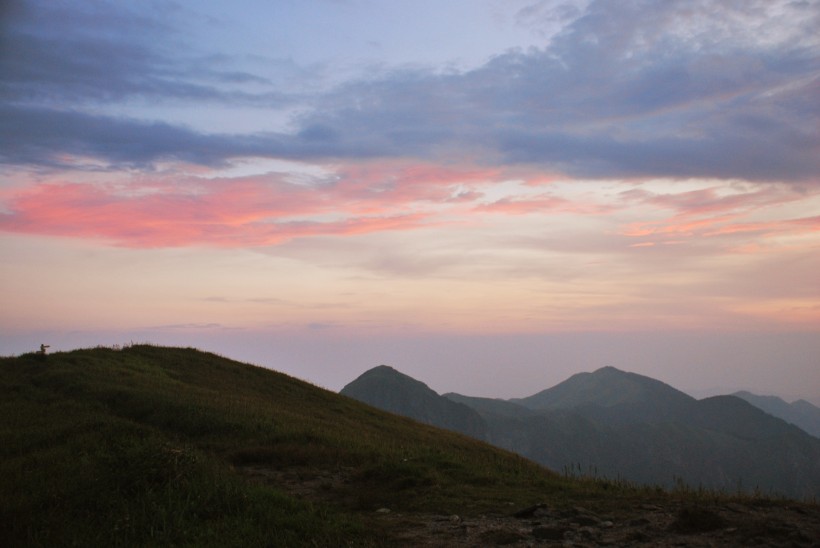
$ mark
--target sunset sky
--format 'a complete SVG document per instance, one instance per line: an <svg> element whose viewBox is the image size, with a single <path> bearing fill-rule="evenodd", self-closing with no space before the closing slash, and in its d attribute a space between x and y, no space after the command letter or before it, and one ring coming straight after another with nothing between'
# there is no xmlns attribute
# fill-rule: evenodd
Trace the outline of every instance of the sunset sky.
<svg viewBox="0 0 820 548"><path fill-rule="evenodd" d="M698 395L740 390L820 401L820 1L311 0L9 1L0 7L0 355L20 354L50 343L52 351L135 342L193 346L275 369L336 391L373 365L389 364L439 390L480 396L524 397L580 372L610 365L657 378Z"/></svg>

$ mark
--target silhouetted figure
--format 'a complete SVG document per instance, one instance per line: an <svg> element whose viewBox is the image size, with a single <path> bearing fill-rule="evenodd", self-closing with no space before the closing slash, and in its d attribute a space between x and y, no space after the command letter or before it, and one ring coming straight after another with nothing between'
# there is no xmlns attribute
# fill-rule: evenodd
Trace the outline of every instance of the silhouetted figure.
<svg viewBox="0 0 820 548"><path fill-rule="evenodd" d="M40 347L39 354L44 355L46 354L46 349L50 347L50 345L41 344Z"/></svg>

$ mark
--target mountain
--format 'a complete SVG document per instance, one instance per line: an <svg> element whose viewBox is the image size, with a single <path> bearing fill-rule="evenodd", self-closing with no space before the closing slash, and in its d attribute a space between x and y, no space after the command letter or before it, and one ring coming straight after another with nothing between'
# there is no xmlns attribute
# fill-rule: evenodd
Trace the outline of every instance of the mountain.
<svg viewBox="0 0 820 548"><path fill-rule="evenodd" d="M455 393L447 393L442 396L450 400L464 404L478 412L483 417L501 417L520 418L536 416L538 412L518 404L513 401L509 401L501 399L486 398L465 396Z"/></svg>
<svg viewBox="0 0 820 548"><path fill-rule="evenodd" d="M551 410L564 409L587 410L588 414L596 414L603 420L650 421L654 422L676 418L685 413L695 400L686 394L666 384L649 377L622 371L610 366L599 369L591 373L580 373L555 386L528 397L509 401L536 410Z"/></svg>
<svg viewBox="0 0 820 548"><path fill-rule="evenodd" d="M424 423L465 434L478 439L484 439L486 434L486 424L480 415L468 406L440 396L425 384L399 372L388 366L382 365L367 371L342 389L340 394L396 414L412 418Z"/></svg>
<svg viewBox="0 0 820 548"><path fill-rule="evenodd" d="M732 395L741 398L769 414L784 420L799 427L813 436L820 438L820 408L804 400L798 400L792 403L788 403L777 396L762 396L753 394L746 391L740 391Z"/></svg>
<svg viewBox="0 0 820 548"><path fill-rule="evenodd" d="M280 547L337 546L531 546L572 542L576 545L645 546L698 545L755 546L809 546L820 534L820 506L776 499L708 497L692 492L668 493L558 475L520 456L473 439L401 417L273 371L193 349L134 345L0 358L0 546L263 546Z"/></svg>
<svg viewBox="0 0 820 548"><path fill-rule="evenodd" d="M796 497L820 497L820 442L794 426L767 414L739 398L728 396L697 400L660 381L611 367L606 367L590 373L578 374L555 386L525 398L506 400L472 397L451 393L446 398L471 408L484 420L485 429L480 439L515 452L558 471L624 479L644 484L674 487L680 483L733 492L758 490ZM366 390L372 404L378 406L380 401L401 401L402 414L421 420L428 420L429 414L423 401L438 401L439 396L422 383L424 398L417 405L407 402L411 394L407 389L397 396L391 395L392 386L378 383L380 376L374 375ZM436 409L437 425L449 422L441 413L447 410L439 405ZM403 377L402 386L412 386L411 380ZM391 377L403 375L393 370Z"/></svg>

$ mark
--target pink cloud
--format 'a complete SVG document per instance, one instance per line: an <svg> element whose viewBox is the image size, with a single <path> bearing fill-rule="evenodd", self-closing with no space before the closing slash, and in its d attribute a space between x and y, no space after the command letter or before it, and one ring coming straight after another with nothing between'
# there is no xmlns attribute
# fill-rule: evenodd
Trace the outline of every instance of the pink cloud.
<svg viewBox="0 0 820 548"><path fill-rule="evenodd" d="M441 204L445 210L474 202L484 196L479 187L500 176L499 170L390 161L336 166L335 176L295 184L283 174L229 178L206 178L179 174L136 177L125 182L87 183L51 181L9 191L3 196L7 213L0 215L0 231L107 240L126 247L171 247L191 245L230 246L271 245L299 237L322 235L349 235L388 230L404 230L445 222L441 211L434 214L431 205Z"/></svg>
<svg viewBox="0 0 820 548"><path fill-rule="evenodd" d="M340 203L333 192L316 192L309 188L288 184L278 179L245 178L233 180L142 181L129 186L64 183L42 184L18 193L9 200L10 213L0 216L0 230L11 232L109 240L126 247L170 247L190 245L234 246L271 245L297 237L324 234L360 234L373 231L406 229L422 225L427 215L392 211L392 207L369 207L366 215L354 204ZM338 215L341 220L323 221L310 218L329 214Z"/></svg>
<svg viewBox="0 0 820 548"><path fill-rule="evenodd" d="M721 195L718 188L710 188L700 189L673 194L669 193L663 194L654 193L641 189L633 189L620 193L621 197L629 201L637 202L675 211L682 216L699 216L718 213L745 212L772 206L797 202L805 199L806 195L791 188L774 185L767 185L752 191Z"/></svg>
<svg viewBox="0 0 820 548"><path fill-rule="evenodd" d="M701 189L674 194L657 194L641 189L633 189L620 194L621 198L629 201L671 209L677 212L669 218L653 221L637 221L624 225L619 232L623 235L635 238L647 238L669 244L670 239L717 238L755 237L764 238L785 234L797 234L818 231L816 217L800 218L782 218L785 214L777 211L779 207L806 199L806 195L793 189L771 185L750 192L722 195L714 188ZM747 253L760 247L743 244L730 248ZM754 220L762 211L766 220Z"/></svg>
<svg viewBox="0 0 820 548"><path fill-rule="evenodd" d="M640 222L628 224L621 231L622 235L638 238L653 238L652 246L659 239L665 244L681 242L680 238L732 238L737 236L754 237L760 240L787 234L804 234L820 231L820 217L813 217L757 222L731 222L738 217L732 216L726 216L690 221L684 221L674 218L652 223ZM747 253L763 250L759 244L743 244L729 247L733 252ZM641 244L631 244L630 247L639 247ZM675 240L668 239L669 236L674 236Z"/></svg>
<svg viewBox="0 0 820 548"><path fill-rule="evenodd" d="M107 240L126 247L159 247L197 245L226 246L270 245L298 237L326 234L357 234L387 230L402 230L448 222L463 222L449 217L447 212L462 214L484 197L484 189L510 175L497 168L478 168L468 165L443 165L392 160L330 166L331 175L293 182L285 173L275 173L257 176L205 178L206 173L184 174L172 167L156 176L140 176L119 182L116 175L106 182L94 181L82 182L55 180L13 190L3 195L7 212L0 217L0 231ZM519 214L525 209L557 209L578 212L580 207L558 197L544 197L529 203L497 203L491 207L498 213ZM530 177L537 182L542 175L535 172Z"/></svg>
<svg viewBox="0 0 820 548"><path fill-rule="evenodd" d="M432 202L443 203L479 197L481 193L475 189L498 180L503 175L499 169L478 169L460 166L444 166L424 163L420 164L395 161L350 164L337 167L336 172L338 180L334 187L337 196L366 207L367 204L383 204L387 202L405 203L410 202Z"/></svg>
<svg viewBox="0 0 820 548"><path fill-rule="evenodd" d="M576 202L557 196L546 194L524 198L505 198L489 203L477 205L474 209L478 211L511 215L522 215L541 212L550 212L586 215L595 215L608 213L614 210L614 206L590 203Z"/></svg>

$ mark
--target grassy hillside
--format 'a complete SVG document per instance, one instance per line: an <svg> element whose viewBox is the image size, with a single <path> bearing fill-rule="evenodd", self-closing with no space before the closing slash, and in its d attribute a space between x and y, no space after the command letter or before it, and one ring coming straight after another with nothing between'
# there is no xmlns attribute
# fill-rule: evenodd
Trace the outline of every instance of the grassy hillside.
<svg viewBox="0 0 820 548"><path fill-rule="evenodd" d="M559 500L581 488L521 458L466 438L394 416L287 376L191 349L163 348L141 345L118 350L99 348L44 356L29 354L0 361L0 545L125 545L144 544L231 545L329 545L381 543L384 534L367 519L379 506L401 511L480 513L502 505L519 507L550 497ZM269 478L288 470L306 477L327 478L325 503L289 495L273 481L252 481L248 470L267 470ZM344 483L330 480L343 474Z"/></svg>
<svg viewBox="0 0 820 548"><path fill-rule="evenodd" d="M809 546L820 533L820 507L787 501L735 499L686 490L671 494L655 489L560 476L515 455L474 440L387 413L279 373L194 350L140 345L119 350L100 348L44 356L33 354L0 359L0 546L483 546L495 545L522 546L571 539L582 544L657 546L667 542L754 546L782 542Z"/></svg>

